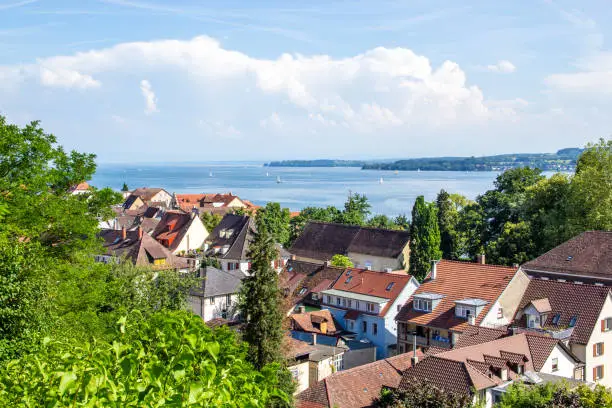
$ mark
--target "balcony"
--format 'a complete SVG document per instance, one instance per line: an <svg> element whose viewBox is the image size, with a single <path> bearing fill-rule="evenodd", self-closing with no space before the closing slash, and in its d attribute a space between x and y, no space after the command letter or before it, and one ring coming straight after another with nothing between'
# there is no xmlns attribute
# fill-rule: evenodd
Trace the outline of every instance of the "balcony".
<svg viewBox="0 0 612 408"><path fill-rule="evenodd" d="M438 336L431 338L430 343L429 345L432 346L440 348L451 348L451 341L449 338Z"/></svg>
<svg viewBox="0 0 612 408"><path fill-rule="evenodd" d="M400 340L402 340L412 345L414 341L414 338L416 338L416 342L417 346L427 346L428 344L427 338L423 336L421 336L410 334L402 334L404 335L400 335Z"/></svg>

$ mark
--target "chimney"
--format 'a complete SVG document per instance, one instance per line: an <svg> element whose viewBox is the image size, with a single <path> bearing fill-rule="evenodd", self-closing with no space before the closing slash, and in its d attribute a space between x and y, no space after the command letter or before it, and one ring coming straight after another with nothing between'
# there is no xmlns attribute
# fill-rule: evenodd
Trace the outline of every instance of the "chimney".
<svg viewBox="0 0 612 408"><path fill-rule="evenodd" d="M138 232L138 239L141 240L143 235L143 231L141 226L139 225L137 230Z"/></svg>
<svg viewBox="0 0 612 408"><path fill-rule="evenodd" d="M439 260L432 260L431 263L431 271L430 278L431 280L435 280L437 277L437 262L438 264Z"/></svg>
<svg viewBox="0 0 612 408"><path fill-rule="evenodd" d="M479 264L486 264L486 260L484 252L483 254L476 255L476 262Z"/></svg>
<svg viewBox="0 0 612 408"><path fill-rule="evenodd" d="M418 363L419 359L417 355L417 337L416 339L417 333L415 332L417 331L413 332L413 355L411 358L411 363L413 367Z"/></svg>
<svg viewBox="0 0 612 408"><path fill-rule="evenodd" d="M306 312L305 307L304 305L300 305L299 307L298 305L298 313L300 314L304 314Z"/></svg>
<svg viewBox="0 0 612 408"><path fill-rule="evenodd" d="M312 333L312 344L315 345L317 344L317 335L316 333Z"/></svg>
<svg viewBox="0 0 612 408"><path fill-rule="evenodd" d="M127 236L127 232L125 226L121 228L121 234L122 240L125 240Z"/></svg>

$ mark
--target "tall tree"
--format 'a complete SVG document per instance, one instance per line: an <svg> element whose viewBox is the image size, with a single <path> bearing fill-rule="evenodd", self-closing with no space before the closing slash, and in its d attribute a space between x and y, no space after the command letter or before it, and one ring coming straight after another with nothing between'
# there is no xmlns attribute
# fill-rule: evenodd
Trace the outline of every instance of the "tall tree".
<svg viewBox="0 0 612 408"><path fill-rule="evenodd" d="M217 225L221 222L222 218L223 217L219 214L215 214L208 212L203 212L200 217L204 225L209 233L211 233Z"/></svg>
<svg viewBox="0 0 612 408"><path fill-rule="evenodd" d="M442 189L438 194L436 199L437 215L437 219L440 232L441 243L440 248L442 252L442 257L446 259L457 259L460 257L459 248L459 238L457 230L457 225L459 218L459 214L457 208L453 202L449 193Z"/></svg>
<svg viewBox="0 0 612 408"><path fill-rule="evenodd" d="M332 266L347 268L351 268L355 266L348 256L343 255L339 254L337 254L332 257L330 262Z"/></svg>
<svg viewBox="0 0 612 408"><path fill-rule="evenodd" d="M344 209L337 222L340 222L344 224L357 225L364 225L371 211L371 206L366 196L356 193L349 192L348 198L344 205Z"/></svg>
<svg viewBox="0 0 612 408"><path fill-rule="evenodd" d="M122 192L128 192L129 190L128 186L126 182L124 182L121 189Z"/></svg>
<svg viewBox="0 0 612 408"><path fill-rule="evenodd" d="M290 227L290 211L286 208L281 208L280 204L276 202L268 202L265 207L258 209L257 216L265 226L268 231L272 236L275 241L283 245L287 245L289 243L291 234Z"/></svg>
<svg viewBox="0 0 612 408"><path fill-rule="evenodd" d="M278 277L276 271L271 267L272 262L277 256L277 251L272 237L261 217L256 217L256 230L252 232L254 236L249 248L249 257L252 261L251 276L244 279L240 294L239 310L245 322L244 339L249 343L250 349L249 357L254 365L259 369L270 363L280 361L280 350L283 337L281 302L281 296L278 284Z"/></svg>
<svg viewBox="0 0 612 408"><path fill-rule="evenodd" d="M431 261L440 259L442 255L440 248L440 233L437 218L437 210L434 204L425 202L424 196L418 196L415 202L412 212L409 269L410 274L420 281L424 279L430 269Z"/></svg>

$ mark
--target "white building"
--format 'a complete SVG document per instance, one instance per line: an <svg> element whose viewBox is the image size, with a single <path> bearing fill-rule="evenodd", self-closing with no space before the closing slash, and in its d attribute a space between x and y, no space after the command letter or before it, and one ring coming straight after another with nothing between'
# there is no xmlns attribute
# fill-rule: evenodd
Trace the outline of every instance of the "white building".
<svg viewBox="0 0 612 408"><path fill-rule="evenodd" d="M209 266L201 269L201 285L193 289L190 294L189 299L192 311L199 316L205 321L209 321L213 319L219 319L234 320L237 316L238 312L237 308L238 296L244 275L239 271L225 271Z"/></svg>

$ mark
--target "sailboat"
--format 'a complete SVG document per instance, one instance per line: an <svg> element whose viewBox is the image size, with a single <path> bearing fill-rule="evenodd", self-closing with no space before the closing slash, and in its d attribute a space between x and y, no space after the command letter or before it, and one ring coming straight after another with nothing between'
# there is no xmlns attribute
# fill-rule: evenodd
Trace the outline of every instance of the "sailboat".
<svg viewBox="0 0 612 408"><path fill-rule="evenodd" d="M383 178L381 177L379 180L379 184L383 184L384 182Z"/></svg>
<svg viewBox="0 0 612 408"><path fill-rule="evenodd" d="M209 173L209 177L213 177L213 173L211 170Z"/></svg>
<svg viewBox="0 0 612 408"><path fill-rule="evenodd" d="M269 177L269 172L266 172L266 177Z"/></svg>
<svg viewBox="0 0 612 408"><path fill-rule="evenodd" d="M395 170L394 173L396 175L400 174L399 173L398 170Z"/></svg>
<svg viewBox="0 0 612 408"><path fill-rule="evenodd" d="M419 169L418 167L417 172L419 172L420 174L421 170L420 167Z"/></svg>
<svg viewBox="0 0 612 408"><path fill-rule="evenodd" d="M278 184L282 183L280 176L277 176L276 183Z"/></svg>

